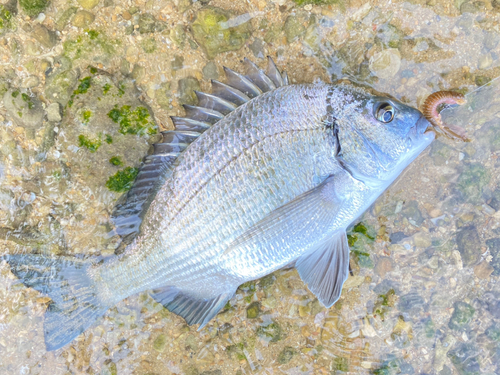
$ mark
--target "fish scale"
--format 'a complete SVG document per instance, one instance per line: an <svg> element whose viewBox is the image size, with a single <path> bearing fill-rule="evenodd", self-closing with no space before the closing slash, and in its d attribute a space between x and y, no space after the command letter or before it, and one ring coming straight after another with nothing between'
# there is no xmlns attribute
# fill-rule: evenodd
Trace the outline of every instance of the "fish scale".
<svg viewBox="0 0 500 375"><path fill-rule="evenodd" d="M349 256L346 228L356 220L433 139L435 135L425 132L429 124L420 112L393 99L370 90L345 83L329 84L322 83L289 85L287 76L269 59L266 73L248 60L244 61L246 76L225 68L228 84L213 81L213 94L197 92L198 106L185 106L186 118L172 117L175 129L163 132L163 139L145 159L133 186L111 215L117 231L122 240L114 255L101 261L46 257L41 255L9 255L5 257L15 275L27 285L50 296L54 303L46 310L44 327L47 350L54 350L73 340L109 308L122 299L148 289L152 297L171 311L182 316L188 324L199 324L199 330L218 313L242 283L259 278L289 264L294 264L300 276L321 303L329 307L337 301L348 274Z"/></svg>

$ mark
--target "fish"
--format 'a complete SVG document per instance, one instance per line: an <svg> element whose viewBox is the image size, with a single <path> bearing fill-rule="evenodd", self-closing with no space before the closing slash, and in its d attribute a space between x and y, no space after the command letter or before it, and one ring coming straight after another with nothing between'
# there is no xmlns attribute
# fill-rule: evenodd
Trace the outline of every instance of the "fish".
<svg viewBox="0 0 500 375"><path fill-rule="evenodd" d="M224 67L227 83L212 80L212 94L197 92L198 106L185 105L186 117L172 117L174 130L162 132L163 140L154 146L154 152L145 158L134 184L123 200L118 203L112 216L116 232L123 240L115 255L97 259L84 259L27 254L9 254L2 257L20 282L52 298L44 317L45 344L48 351L64 347L98 320L108 309L127 297L146 291L166 308L201 329L219 313L241 284L267 275L288 265L294 265L304 283L325 307L331 307L339 298L349 271L349 248L346 231L396 179L401 173L435 138L432 125L421 112L388 95L350 82L291 84L286 73L280 71L270 57L265 71L246 58L243 62L246 71L244 75Z"/></svg>

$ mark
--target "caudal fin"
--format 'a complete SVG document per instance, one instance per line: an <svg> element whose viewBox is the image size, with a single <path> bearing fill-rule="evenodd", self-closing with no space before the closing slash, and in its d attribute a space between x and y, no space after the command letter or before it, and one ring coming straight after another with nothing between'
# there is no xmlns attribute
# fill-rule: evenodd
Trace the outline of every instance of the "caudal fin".
<svg viewBox="0 0 500 375"><path fill-rule="evenodd" d="M58 349L70 342L94 323L96 319L104 314L108 308L100 301L95 283L89 276L87 272L90 264L82 260L60 257L54 258L38 255L7 255L2 258L9 263L12 272L27 286L49 296L52 300L45 313L44 326L46 349L49 351Z"/></svg>

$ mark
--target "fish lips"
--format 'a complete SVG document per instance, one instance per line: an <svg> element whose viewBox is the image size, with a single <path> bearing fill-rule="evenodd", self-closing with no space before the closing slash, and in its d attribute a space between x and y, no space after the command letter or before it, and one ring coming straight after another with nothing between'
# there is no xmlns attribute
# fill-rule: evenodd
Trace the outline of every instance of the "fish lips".
<svg viewBox="0 0 500 375"><path fill-rule="evenodd" d="M425 138L434 139L436 134L434 128L434 127L422 114L419 119L417 121L414 128L415 130L416 135L415 133L417 139L421 138L422 136Z"/></svg>

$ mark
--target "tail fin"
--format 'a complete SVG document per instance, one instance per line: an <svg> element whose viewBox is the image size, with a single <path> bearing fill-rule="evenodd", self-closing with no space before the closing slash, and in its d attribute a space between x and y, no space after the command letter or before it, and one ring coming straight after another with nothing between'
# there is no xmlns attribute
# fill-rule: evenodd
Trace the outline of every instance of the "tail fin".
<svg viewBox="0 0 500 375"><path fill-rule="evenodd" d="M76 259L70 259L62 257L54 258L38 255L7 255L2 258L9 263L11 270L25 285L49 296L53 301L48 307L45 314L44 327L46 349L49 351L58 349L70 342L89 327L96 319L104 314L108 308L100 301L95 283L87 273L91 263Z"/></svg>

